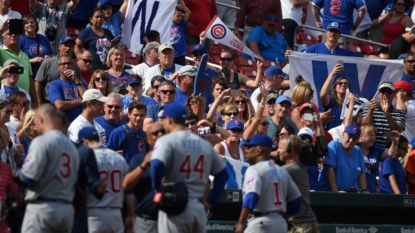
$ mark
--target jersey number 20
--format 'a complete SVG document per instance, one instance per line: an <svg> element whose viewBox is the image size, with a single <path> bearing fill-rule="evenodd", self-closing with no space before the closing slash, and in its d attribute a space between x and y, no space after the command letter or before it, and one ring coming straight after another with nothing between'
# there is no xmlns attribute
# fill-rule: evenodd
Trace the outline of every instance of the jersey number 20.
<svg viewBox="0 0 415 233"><path fill-rule="evenodd" d="M114 193L119 193L121 190L121 178L122 180L121 170L117 169L110 171L110 178L109 176L110 181L111 191ZM108 179L108 171L104 170L100 170L99 172L101 179ZM105 193L108 193L108 188L110 187L107 187L105 191Z"/></svg>
<svg viewBox="0 0 415 233"><path fill-rule="evenodd" d="M181 173L185 173L186 175L186 179L189 179L192 172L197 173L199 173L199 179L203 179L204 169L204 155L200 155L197 160L195 164L192 169L192 164L190 155L186 155L184 162L181 165L179 169L180 174Z"/></svg>

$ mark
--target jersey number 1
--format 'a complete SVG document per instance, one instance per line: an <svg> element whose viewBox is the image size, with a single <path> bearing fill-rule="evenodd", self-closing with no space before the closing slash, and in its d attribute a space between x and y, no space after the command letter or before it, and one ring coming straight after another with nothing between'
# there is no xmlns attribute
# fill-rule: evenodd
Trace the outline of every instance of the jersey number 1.
<svg viewBox="0 0 415 233"><path fill-rule="evenodd" d="M203 179L204 167L204 155L200 155L197 160L192 170L191 163L190 155L186 155L185 159L181 166L180 165L179 172L182 173L186 173L186 179L189 179L192 172L199 173L199 178L202 179Z"/></svg>
<svg viewBox="0 0 415 233"><path fill-rule="evenodd" d="M274 205L281 205L282 203L279 196L279 189L278 184L279 183L275 182L273 184L275 188L276 202L275 200Z"/></svg>

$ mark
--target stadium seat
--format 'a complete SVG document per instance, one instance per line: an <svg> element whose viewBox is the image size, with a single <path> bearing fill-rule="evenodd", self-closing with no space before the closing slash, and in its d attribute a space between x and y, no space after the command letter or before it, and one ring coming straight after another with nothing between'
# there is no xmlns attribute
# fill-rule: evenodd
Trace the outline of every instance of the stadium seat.
<svg viewBox="0 0 415 233"><path fill-rule="evenodd" d="M137 65L139 61L139 57L141 56L134 54L128 50L126 49L124 49L125 57L125 62L132 65Z"/></svg>
<svg viewBox="0 0 415 233"><path fill-rule="evenodd" d="M272 66L278 66L278 65L275 61L265 60L263 62L263 68L264 70L269 67Z"/></svg>
<svg viewBox="0 0 415 233"><path fill-rule="evenodd" d="M358 46L353 45L349 45L346 47L349 51L350 50L356 53L362 53L362 51L360 47Z"/></svg>
<svg viewBox="0 0 415 233"><path fill-rule="evenodd" d="M212 63L219 65L220 65L220 56L218 55L214 55L216 56L211 57Z"/></svg>
<svg viewBox="0 0 415 233"><path fill-rule="evenodd" d="M187 45L188 56L191 56L192 54L192 50L193 46L191 45Z"/></svg>
<svg viewBox="0 0 415 233"><path fill-rule="evenodd" d="M239 68L245 67L249 67L254 69L255 71L257 68L256 62L250 59L239 57L235 59L235 61Z"/></svg>
<svg viewBox="0 0 415 233"><path fill-rule="evenodd" d="M209 51L211 55L211 56L220 55L220 54L222 50L220 47L211 47L210 46Z"/></svg>
<svg viewBox="0 0 415 233"><path fill-rule="evenodd" d="M311 35L304 33L298 33L297 36L297 40L299 41L298 44L303 44L312 45L318 43L317 39L315 38Z"/></svg>
<svg viewBox="0 0 415 233"><path fill-rule="evenodd" d="M373 55L377 54L378 48L377 46L373 46L368 44L363 44L365 45L361 45L361 47L360 47L363 53L367 55Z"/></svg>
<svg viewBox="0 0 415 233"><path fill-rule="evenodd" d="M72 28L67 28L67 34L73 37L77 37L76 38L80 35L81 31L80 29Z"/></svg>
<svg viewBox="0 0 415 233"><path fill-rule="evenodd" d="M244 74L250 78L250 79L254 79L256 78L257 72L255 70L251 69L240 69L240 73Z"/></svg>

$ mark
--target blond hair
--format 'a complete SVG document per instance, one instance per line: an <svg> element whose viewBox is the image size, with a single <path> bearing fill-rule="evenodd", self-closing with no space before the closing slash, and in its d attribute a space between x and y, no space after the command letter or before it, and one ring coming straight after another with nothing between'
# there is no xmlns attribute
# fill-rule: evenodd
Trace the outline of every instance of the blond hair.
<svg viewBox="0 0 415 233"><path fill-rule="evenodd" d="M112 49L108 52L107 57L106 63L107 67L111 68L112 66L111 56L116 52L114 51L118 51L122 54L123 60L122 68L123 66L124 68L125 62L125 55L124 50L123 48L119 46L114 46L116 47L110 48Z"/></svg>

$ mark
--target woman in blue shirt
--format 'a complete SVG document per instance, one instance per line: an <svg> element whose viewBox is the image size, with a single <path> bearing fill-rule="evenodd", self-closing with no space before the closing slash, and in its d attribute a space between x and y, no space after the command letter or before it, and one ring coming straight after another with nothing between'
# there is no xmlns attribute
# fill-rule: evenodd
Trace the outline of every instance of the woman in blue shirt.
<svg viewBox="0 0 415 233"><path fill-rule="evenodd" d="M113 85L113 91L120 94L124 95L128 92L126 88L126 82L130 73L129 73L124 70L125 60L125 55L124 50L122 47L116 46L111 49L108 53L106 64L108 68L107 72L111 81Z"/></svg>
<svg viewBox="0 0 415 233"><path fill-rule="evenodd" d="M39 27L36 19L33 14L23 16L24 34L20 36L19 48L29 57L32 69L33 74L33 78L35 78L38 70L41 64L44 60L48 58L52 55L52 51L50 43L48 39L43 35L38 34Z"/></svg>

